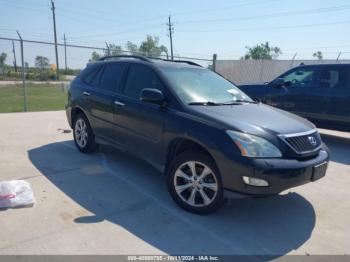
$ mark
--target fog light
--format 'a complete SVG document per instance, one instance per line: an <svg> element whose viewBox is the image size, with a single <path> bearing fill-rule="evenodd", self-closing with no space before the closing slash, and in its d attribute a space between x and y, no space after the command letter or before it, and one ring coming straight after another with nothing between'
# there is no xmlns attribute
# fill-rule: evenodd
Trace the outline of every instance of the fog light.
<svg viewBox="0 0 350 262"><path fill-rule="evenodd" d="M245 184L253 186L261 187L265 187L269 185L267 181L262 179L255 178L246 176L243 176L243 180Z"/></svg>

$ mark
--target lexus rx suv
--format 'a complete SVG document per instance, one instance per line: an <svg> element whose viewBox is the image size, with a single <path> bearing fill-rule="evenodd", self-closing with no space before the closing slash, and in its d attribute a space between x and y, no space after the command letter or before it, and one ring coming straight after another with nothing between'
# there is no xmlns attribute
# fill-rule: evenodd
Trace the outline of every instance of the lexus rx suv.
<svg viewBox="0 0 350 262"><path fill-rule="evenodd" d="M103 58L98 61L89 63L85 69L74 79L69 90L66 110L68 121L72 129L76 146L82 153L89 153L97 150L99 144L108 144L128 151L148 162L166 175L168 189L172 197L177 204L188 211L200 214L212 212L222 205L224 198L224 192L234 192L248 195L263 196L277 194L284 190L310 182L316 181L325 175L329 159L329 153L314 125L301 117L254 101L234 85L219 75L192 62L186 61L173 61L152 59L140 56L116 56Z"/></svg>

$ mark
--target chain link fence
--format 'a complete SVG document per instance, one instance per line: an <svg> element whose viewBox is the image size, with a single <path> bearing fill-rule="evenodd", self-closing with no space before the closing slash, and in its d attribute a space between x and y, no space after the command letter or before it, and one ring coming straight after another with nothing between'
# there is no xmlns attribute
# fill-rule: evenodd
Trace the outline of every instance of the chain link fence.
<svg viewBox="0 0 350 262"><path fill-rule="evenodd" d="M0 112L38 111L45 110L57 110L64 109L66 101L66 91L70 81L85 67L88 62L95 58L101 57L107 54L116 55L145 55L151 58L160 59L169 59L169 55L163 52L155 57L151 55L137 52L118 49L112 49L107 45L103 47L62 43L57 44L58 51L59 71L56 63L55 46L53 42L38 41L26 39L21 39L19 34L19 39L0 37L0 53L6 53L6 60L0 64ZM206 67L212 68L215 61L211 59L181 56L174 55L174 60L188 60Z"/></svg>
<svg viewBox="0 0 350 262"><path fill-rule="evenodd" d="M132 52L125 50L110 50L107 45L103 47L99 46L81 45L62 43L58 43L59 79L57 79L57 69L55 53L55 44L52 42L38 41L18 38L8 38L0 37L0 53L7 53L6 63L0 64L0 99L0 112L44 110L50 110L63 109L66 99L64 94L60 94L65 90L69 83L86 65L93 57L93 53L102 56L106 54L124 54L145 55L144 53ZM299 59L281 60L245 60L239 59L233 60L225 60L213 54L212 59L196 57L178 56L174 55L174 60L188 60L197 63L204 67L212 69L238 85L243 84L261 83L268 82L290 69L301 64L338 63L350 63L350 59L339 59L339 56L332 60L327 59L317 60L305 60ZM48 92L42 97L43 103L47 105L46 107L35 104L40 94L45 93L44 90ZM163 59L169 59L168 54L163 52L156 57ZM16 89L15 98L11 101L9 93ZM38 56L45 58L44 61L37 61ZM50 96L55 93L56 99ZM58 89L61 93L57 93Z"/></svg>
<svg viewBox="0 0 350 262"><path fill-rule="evenodd" d="M216 71L231 81L238 85L245 84L258 84L272 81L274 79L283 73L292 68L303 64L307 65L312 64L319 64L350 63L350 60L345 60L335 59L333 60L220 60L216 61Z"/></svg>

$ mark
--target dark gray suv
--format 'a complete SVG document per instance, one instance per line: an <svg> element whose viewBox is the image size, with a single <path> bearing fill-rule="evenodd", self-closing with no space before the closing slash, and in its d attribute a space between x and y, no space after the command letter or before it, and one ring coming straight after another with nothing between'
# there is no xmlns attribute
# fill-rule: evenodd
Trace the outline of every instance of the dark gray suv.
<svg viewBox="0 0 350 262"><path fill-rule="evenodd" d="M108 144L131 152L148 162L166 175L169 192L177 204L189 211L202 214L212 212L223 204L224 192L232 191L245 194L262 196L276 194L286 189L317 180L325 175L329 158L329 153L314 125L305 119L292 114L254 101L230 82L217 74L194 63L186 61L165 61L136 56L105 57L97 62L90 63L72 83L68 94L67 117L70 125L74 130L73 134L77 148L84 153L90 153L97 149L99 144Z"/></svg>

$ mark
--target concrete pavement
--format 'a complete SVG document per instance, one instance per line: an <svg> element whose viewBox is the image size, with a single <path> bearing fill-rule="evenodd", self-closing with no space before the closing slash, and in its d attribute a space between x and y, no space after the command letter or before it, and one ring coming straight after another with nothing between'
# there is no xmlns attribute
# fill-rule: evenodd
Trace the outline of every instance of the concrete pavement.
<svg viewBox="0 0 350 262"><path fill-rule="evenodd" d="M188 213L177 207L167 192L164 176L145 163L131 156L108 147L102 147L100 151L91 155L85 155L77 151L72 140L72 133L65 133L61 130L69 128L63 111L49 112L0 114L0 181L15 179L24 179L31 183L37 201L34 207L0 210L0 254L217 254L253 254L280 256L287 254L350 254L350 137L349 133L321 130L324 139L332 151L332 160L326 177L316 182L292 189L278 196L265 198L230 199L219 212L206 216L199 216Z"/></svg>

